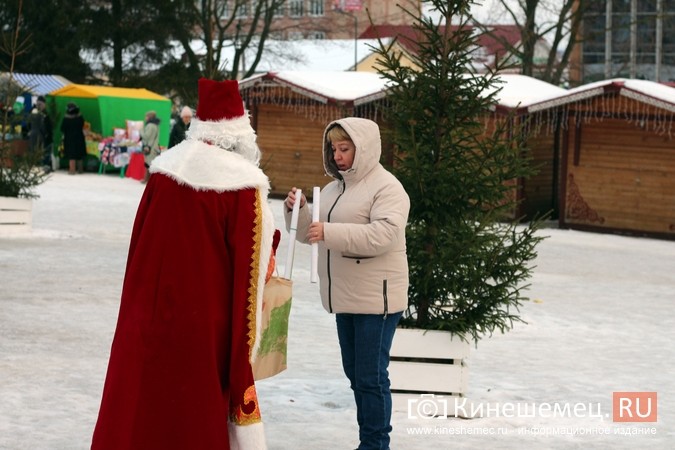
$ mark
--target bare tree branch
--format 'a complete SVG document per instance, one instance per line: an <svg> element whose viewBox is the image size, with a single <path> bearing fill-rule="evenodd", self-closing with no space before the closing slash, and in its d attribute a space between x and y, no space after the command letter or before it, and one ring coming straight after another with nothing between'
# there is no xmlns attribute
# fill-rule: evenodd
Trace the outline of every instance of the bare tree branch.
<svg viewBox="0 0 675 450"><path fill-rule="evenodd" d="M566 71L573 48L577 42L582 16L588 5L588 0L567 0L552 2L547 2L543 0L519 0L517 5L508 0L498 0L499 7L506 12L512 22L520 31L521 38L519 43L515 45L504 36L500 35L494 31L490 24L475 22L476 26L484 33L497 40L512 57L519 60L521 74L537 77L554 84L560 84ZM537 54L541 41L548 41L550 45L546 59L543 65L537 63Z"/></svg>

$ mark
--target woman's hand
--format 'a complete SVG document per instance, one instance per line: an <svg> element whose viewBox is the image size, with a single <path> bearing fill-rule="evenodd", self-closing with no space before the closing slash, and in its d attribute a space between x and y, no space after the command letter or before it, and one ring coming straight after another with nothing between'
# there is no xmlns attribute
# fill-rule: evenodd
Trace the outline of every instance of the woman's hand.
<svg viewBox="0 0 675 450"><path fill-rule="evenodd" d="M284 202L286 206L286 208L290 211L292 210L296 201L296 193L297 189L296 187L292 187L291 192L290 190ZM306 198L304 194L302 194L300 200L300 208L304 207L306 203Z"/></svg>
<svg viewBox="0 0 675 450"><path fill-rule="evenodd" d="M324 222L312 222L309 227L307 237L310 243L315 243L324 240Z"/></svg>

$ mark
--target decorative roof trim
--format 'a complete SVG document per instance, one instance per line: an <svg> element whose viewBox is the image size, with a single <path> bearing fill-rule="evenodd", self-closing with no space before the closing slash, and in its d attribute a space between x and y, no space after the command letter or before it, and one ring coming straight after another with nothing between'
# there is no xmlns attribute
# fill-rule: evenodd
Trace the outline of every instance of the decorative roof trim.
<svg viewBox="0 0 675 450"><path fill-rule="evenodd" d="M387 96L387 92L383 90L384 91L377 92L354 100L354 106L358 106L385 98Z"/></svg>
<svg viewBox="0 0 675 450"><path fill-rule="evenodd" d="M670 111L675 113L675 104L671 103L661 100L655 98L625 87L620 91L620 95L624 96L628 98L648 104L663 109Z"/></svg>
<svg viewBox="0 0 675 450"><path fill-rule="evenodd" d="M601 95L606 91L603 86L587 90L569 95L565 95L554 99L536 103L527 107L527 112L535 112L580 101L589 98Z"/></svg>

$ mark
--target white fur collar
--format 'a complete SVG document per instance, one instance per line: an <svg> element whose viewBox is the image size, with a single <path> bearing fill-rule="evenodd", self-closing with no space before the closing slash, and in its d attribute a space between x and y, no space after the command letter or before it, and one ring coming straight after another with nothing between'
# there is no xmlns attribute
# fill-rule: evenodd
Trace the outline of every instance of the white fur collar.
<svg viewBox="0 0 675 450"><path fill-rule="evenodd" d="M260 168L240 155L200 141L188 139L166 151L154 159L150 167L150 173L161 173L170 177L179 183L188 185L197 190L214 190L220 192L237 190L247 188L260 188L266 194L269 190L269 180Z"/></svg>

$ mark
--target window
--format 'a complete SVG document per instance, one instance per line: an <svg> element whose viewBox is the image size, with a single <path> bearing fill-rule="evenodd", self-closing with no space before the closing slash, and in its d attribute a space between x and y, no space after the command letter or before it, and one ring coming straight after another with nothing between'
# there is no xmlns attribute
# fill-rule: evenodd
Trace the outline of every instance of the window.
<svg viewBox="0 0 675 450"><path fill-rule="evenodd" d="M631 9L631 0L612 0L612 12L615 13L630 13Z"/></svg>
<svg viewBox="0 0 675 450"><path fill-rule="evenodd" d="M652 65L655 64L655 53L646 53L642 52L644 53L638 53L636 56L636 63L639 64L648 64Z"/></svg>
<svg viewBox="0 0 675 450"><path fill-rule="evenodd" d="M600 14L598 15L588 16L585 20L584 28L586 31L583 42L584 53L604 52L605 48L605 14Z"/></svg>
<svg viewBox="0 0 675 450"><path fill-rule="evenodd" d="M604 64L604 53L584 53L584 63L587 64Z"/></svg>
<svg viewBox="0 0 675 450"><path fill-rule="evenodd" d="M631 35L631 19L630 14L614 14L612 20L612 28L611 32L612 40L612 51L613 59L617 54L625 55L626 59L630 53Z"/></svg>
<svg viewBox="0 0 675 450"><path fill-rule="evenodd" d="M606 9L606 2L604 1L593 1L589 3L587 7L588 9L588 14L604 13Z"/></svg>
<svg viewBox="0 0 675 450"><path fill-rule="evenodd" d="M311 39L320 40L325 39L325 32L321 31L313 31L308 33L308 38Z"/></svg>
<svg viewBox="0 0 675 450"><path fill-rule="evenodd" d="M656 45L656 17L653 13L648 15L639 15L637 19L637 53L654 52Z"/></svg>
<svg viewBox="0 0 675 450"><path fill-rule="evenodd" d="M656 0L639 0L637 3L637 8L638 14L643 13L652 13L652 14L656 12Z"/></svg>
<svg viewBox="0 0 675 450"><path fill-rule="evenodd" d="M239 18L246 18L249 16L250 12L249 4L248 0L237 0L235 4L236 12L236 17Z"/></svg>
<svg viewBox="0 0 675 450"><path fill-rule="evenodd" d="M290 17L300 17L304 15L304 0L288 0L288 4L289 14Z"/></svg>
<svg viewBox="0 0 675 450"><path fill-rule="evenodd" d="M283 17L286 13L287 1L285 0L276 0L271 4L277 8L275 8L274 17Z"/></svg>
<svg viewBox="0 0 675 450"><path fill-rule="evenodd" d="M324 1L320 0L309 0L309 8L308 15L313 16L323 16L324 14Z"/></svg>
<svg viewBox="0 0 675 450"><path fill-rule="evenodd" d="M221 19L226 20L230 18L231 12L231 5L229 1L228 1L218 5L219 9L220 7L219 15Z"/></svg>
<svg viewBox="0 0 675 450"><path fill-rule="evenodd" d="M672 61L675 57L675 33L671 32L675 29L675 14L671 15L665 15L663 22L663 40L662 49L664 57L664 63L668 64L672 64L672 62L669 63L665 61Z"/></svg>

